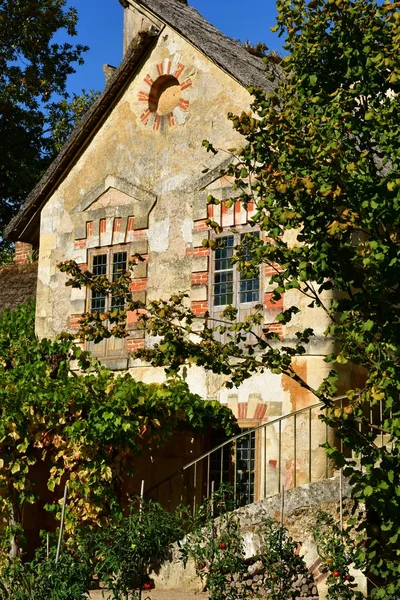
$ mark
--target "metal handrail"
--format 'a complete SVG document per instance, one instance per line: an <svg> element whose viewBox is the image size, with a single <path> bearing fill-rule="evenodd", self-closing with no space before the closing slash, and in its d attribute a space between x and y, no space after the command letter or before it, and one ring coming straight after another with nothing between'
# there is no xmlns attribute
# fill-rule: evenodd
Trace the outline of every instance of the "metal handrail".
<svg viewBox="0 0 400 600"><path fill-rule="evenodd" d="M194 466L195 470L194 478L196 478L196 466L205 459L208 459L208 472L210 469L210 459L211 455L221 450L221 478L222 476L223 448L236 442L242 438L249 436L258 431L277 424L279 425L279 432L281 436L281 425L283 421L293 418L295 423L295 430L297 417L308 412L310 416L309 434L311 439L311 412L319 408L328 406L323 402L319 402L285 415L281 416L231 437L185 465L146 490L145 494L147 495L166 483L171 481L176 477L184 474L185 471ZM332 403L349 399L344 395L333 398ZM294 453L296 456L296 430L294 433L294 442L295 446ZM294 470L294 487L296 487L296 467ZM309 466L309 478L311 481L311 460ZM279 479L281 475L279 468Z"/></svg>

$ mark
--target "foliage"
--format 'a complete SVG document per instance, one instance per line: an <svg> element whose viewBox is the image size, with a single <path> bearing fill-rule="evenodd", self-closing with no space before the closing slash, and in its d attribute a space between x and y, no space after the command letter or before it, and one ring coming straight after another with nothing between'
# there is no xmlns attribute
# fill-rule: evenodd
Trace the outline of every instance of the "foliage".
<svg viewBox="0 0 400 600"><path fill-rule="evenodd" d="M354 578L349 572L349 567L353 565L357 558L353 541L347 528L341 529L330 515L321 511L318 515L316 525L314 531L314 540L316 541L318 553L321 559L321 567L329 573L326 582L328 587L327 594L328 600L334 600L341 597L344 600L360 599L364 596L355 589Z"/></svg>
<svg viewBox="0 0 400 600"><path fill-rule="evenodd" d="M259 528L258 534L260 542L259 554L250 561L257 566L257 572L262 572L262 578L256 585L251 581L249 562L245 557L243 536L240 530L238 515L233 512L234 503L232 499L232 490L222 488L201 506L194 521L194 527L185 540L182 549L182 555L185 562L190 558L194 561L197 575L201 578L210 594L211 600L239 600L247 598L261 598L266 597L276 600L285 600L299 596L300 591L293 586L294 579L307 571L304 561L297 553L298 543L293 541L285 528L272 519L264 519Z"/></svg>
<svg viewBox="0 0 400 600"><path fill-rule="evenodd" d="M300 592L293 587L293 581L296 576L307 574L307 569L303 559L297 552L298 545L289 535L287 530L275 521L267 518L263 520L260 529L260 534L262 539L261 552L260 550L262 560L265 566L265 571L269 575L270 579L268 596L273 600L283 600L289 598L296 598Z"/></svg>
<svg viewBox="0 0 400 600"><path fill-rule="evenodd" d="M246 209L252 201L256 212L250 223L263 234L258 237L250 235L237 247L233 262L244 277L258 276L261 267L271 269L272 300L278 303L284 298L284 309L277 308L272 321L265 323L262 306L240 323L236 307L228 307L216 325L207 314L204 328L192 336L197 317L188 309L185 295L151 303L141 318L146 331L161 340L151 348L137 353L157 365L166 365L170 372L178 371L187 361L230 376L229 386L237 385L256 372L270 371L284 374L311 391L329 407L336 393L341 366L358 373L359 388L347 389L348 404L329 413L326 421L336 429L345 446L353 450L354 460L332 447L327 449L351 480L355 501L367 503L368 520L358 524L369 543L357 546L358 561L365 565L376 586L373 597L396 598L400 591L399 521L400 377L400 312L397 281L400 277L400 158L398 141L400 133L400 3L383 0L278 0L277 32L286 36L286 57L268 72L277 89L266 96L262 90L253 89L252 114L230 115L234 128L244 136L244 146L223 174L233 179L238 196L225 203L230 206L239 199ZM309 326L324 315L325 335L333 350L324 359L333 367L318 389L312 388L293 367L293 358L304 356L323 333ZM103 326L107 318L86 315L83 320L85 333L91 335L90 325ZM273 330L277 322L292 333L283 342ZM114 315L113 328L122 330L125 314ZM208 223L218 236L223 230L212 219ZM143 310L143 306L128 301L127 310ZM214 250L220 242L206 239L204 245ZM78 285L83 283L70 265L69 270ZM203 142L208 151L218 153L209 142ZM369 424L370 407L375 418L372 428ZM219 199L209 197L210 204L220 204ZM87 284L97 285L88 274ZM255 333L255 326L262 329L262 335Z"/></svg>
<svg viewBox="0 0 400 600"><path fill-rule="evenodd" d="M238 519L233 512L226 512L227 509L232 508L226 489L217 492L201 506L195 518L192 532L186 537L181 551L184 562L191 558L195 564L196 573L204 583L206 588L210 592L210 600L243 600L249 596L251 590L244 581L244 577L247 571L247 566L244 559L244 542L240 531ZM220 514L217 522L214 516ZM234 574L236 579L231 579Z"/></svg>
<svg viewBox="0 0 400 600"><path fill-rule="evenodd" d="M91 567L87 556L80 556L64 551L56 562L55 550L51 551L47 558L45 551L41 548L37 552L33 562L23 562L21 558L9 558L3 562L0 572L0 600L86 600L91 578Z"/></svg>
<svg viewBox="0 0 400 600"><path fill-rule="evenodd" d="M0 568L0 600L84 600L94 582L101 582L112 600L124 600L141 597L141 590L154 588L150 578L152 572L157 570L161 564L168 556L171 544L184 536L186 521L181 513L171 514L165 511L157 504L152 502L147 503L138 501L131 505L128 516L119 515L112 519L107 527L92 531L84 527L78 528L65 544L57 562L55 539L48 555L45 547L38 549L33 560L27 563L20 557L12 558L8 556L3 557Z"/></svg>
<svg viewBox="0 0 400 600"><path fill-rule="evenodd" d="M182 538L184 534L184 521L181 514L171 514L165 511L157 504L152 502L144 503L137 502L135 508L131 507L128 516L118 518L106 528L98 531L92 536L91 545L95 558L95 565L94 572L112 594L112 600L124 600L131 597L140 597L141 589L151 589L154 585L151 579L151 571L156 571L162 563L168 556L172 543Z"/></svg>
<svg viewBox="0 0 400 600"><path fill-rule="evenodd" d="M87 48L81 44L73 45L69 41L59 42L55 39L62 31L68 38L76 35L77 11L73 8L66 8L67 0L0 0L0 112L1 116L0 129L0 234L54 157L60 141L66 138L84 109L89 105L94 95L83 93L81 99L75 97L69 106L66 88L67 77L75 72L74 65L83 64L83 55ZM49 136L49 128L55 132Z"/></svg>
<svg viewBox="0 0 400 600"><path fill-rule="evenodd" d="M49 108L48 120L50 124L50 128L49 136L55 153L59 153L67 140L74 126L78 124L91 106L98 98L100 93L92 89L88 92L82 90L82 94L78 95L74 94L71 100L64 99L57 103L52 104Z"/></svg>
<svg viewBox="0 0 400 600"><path fill-rule="evenodd" d="M37 501L40 490L37 485L39 471L46 477L48 489L55 492L54 501L50 508L59 519L60 509L57 499L61 494L61 486L68 482L68 508L66 514L66 530L70 531L79 524L100 525L120 513L128 497L121 484L134 470L134 460L140 453L163 445L177 429L189 428L196 431L207 431L210 425L232 434L234 423L232 413L215 401L205 401L190 392L183 381L175 380L163 385L142 383L125 374L117 376L93 360L68 336L63 334L53 341L37 338L34 331L34 304L19 306L14 312L3 311L0 316L0 490L1 535L3 552L7 552L11 541L14 557L22 541L21 526L24 507Z"/></svg>

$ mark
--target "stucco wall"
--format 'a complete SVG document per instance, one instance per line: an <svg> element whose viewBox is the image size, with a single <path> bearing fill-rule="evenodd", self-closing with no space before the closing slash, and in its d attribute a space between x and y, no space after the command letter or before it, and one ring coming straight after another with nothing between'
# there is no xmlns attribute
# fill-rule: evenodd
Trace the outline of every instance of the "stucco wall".
<svg viewBox="0 0 400 600"><path fill-rule="evenodd" d="M107 179L112 178L126 182L131 191L124 190L132 202L131 212L135 214L143 201L142 195L151 194L157 202L148 218L150 265L149 263L148 289L150 296L168 295L178 289L189 289L191 273L186 248L192 241L193 206L197 197L205 200L205 191L199 189L203 182L201 172L204 164L214 170L225 157L208 155L201 144L204 138L210 138L218 147L233 147L241 142L226 117L228 111L238 112L249 106L250 96L245 90L172 31L166 28L157 46L152 52L148 60L137 73L126 91L90 144L44 207L41 216L37 326L38 335L52 336L69 326L71 290L65 287L65 278L56 268L60 260L73 259L80 263L86 263L87 248L75 243L79 228L83 229L91 218L87 213L90 208L90 201L107 191ZM172 64L171 69L177 72L184 66L178 80L188 85L182 93L182 100L189 103L186 110L176 109L176 123L171 127L164 118L159 130L155 130L152 114L147 125L141 116L146 112L146 103L139 98L149 92L148 78L156 80L160 64L168 68L168 60ZM86 210L79 210L88 199ZM204 219L206 216L206 207L204 202Z"/></svg>
<svg viewBox="0 0 400 600"><path fill-rule="evenodd" d="M229 112L238 113L249 108L251 98L246 90L167 26L147 60L139 69L113 110L42 210L36 330L40 336L52 337L63 330L73 330L80 314L86 310L86 292L65 287L66 278L56 267L60 261L73 259L85 268L88 262L88 249L130 242L132 251L144 254L147 260L136 271L132 290L138 299L165 298L178 291L190 291L193 309L202 315L209 300L209 284L206 279L210 266L209 252L201 246L202 239L208 235L205 223L207 216L206 198L210 190L223 200L233 194L232 181L219 178L219 167L230 158L223 150L216 157L202 148L202 139L209 139L217 148L228 149L244 143L225 115ZM287 378L267 373L258 375L231 391L223 387L224 379L195 368L189 368L188 380L192 389L205 397L216 397L230 406L236 415L248 422L265 420L300 409L315 402L314 396ZM322 334L327 324L323 313L305 309L295 326L313 324L319 335L306 356L294 360L296 370L316 388L330 368L322 361L329 345ZM171 114L160 118L149 110L148 94L159 77L174 74L180 85L180 101ZM130 368L135 376L146 381L164 380L163 372L125 358L114 361L114 368ZM249 215L236 207L224 210L222 204L212 216L226 227L247 221ZM133 324L127 350L134 349L146 343ZM285 296L283 306L297 304L304 308L307 301L294 292ZM267 286L265 291L266 321L273 320L278 309L271 304ZM294 333L289 327L285 333L277 324L277 331L289 339ZM269 276L266 272L262 278L265 282Z"/></svg>

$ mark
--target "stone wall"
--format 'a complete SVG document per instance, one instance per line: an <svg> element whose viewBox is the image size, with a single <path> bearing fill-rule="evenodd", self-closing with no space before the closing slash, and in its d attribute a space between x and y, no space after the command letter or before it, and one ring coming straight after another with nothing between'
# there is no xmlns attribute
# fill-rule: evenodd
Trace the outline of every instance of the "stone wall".
<svg viewBox="0 0 400 600"><path fill-rule="evenodd" d="M321 600L326 597L326 575L319 570L320 563L313 535L318 510L324 510L336 518L339 505L339 481L337 477L320 482L304 485L286 492L284 500L284 525L293 539L301 543L299 550L304 559L310 574L317 588L318 595ZM260 545L259 526L263 519L268 518L280 519L281 501L280 494L239 509L237 513L245 543L245 550L247 559L257 555ZM189 561L185 569L180 558L179 550L176 546L172 554L170 561L164 564L158 574L153 573L156 589L178 589L185 588L189 590L201 589L200 580L196 577L194 563ZM351 574L355 577L359 589L366 594L366 580L359 571L352 570ZM345 481L343 492L345 498L350 496L350 488Z"/></svg>

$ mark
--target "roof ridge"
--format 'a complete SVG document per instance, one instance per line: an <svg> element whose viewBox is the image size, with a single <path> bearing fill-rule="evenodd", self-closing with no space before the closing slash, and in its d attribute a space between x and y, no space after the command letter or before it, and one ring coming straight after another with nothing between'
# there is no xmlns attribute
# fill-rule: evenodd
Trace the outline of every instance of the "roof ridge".
<svg viewBox="0 0 400 600"><path fill-rule="evenodd" d="M275 87L268 81L266 73L267 67L262 59L250 53L235 40L224 34L219 29L209 22L193 7L182 0L129 0L129 4L146 9L181 35L238 82L246 88L253 86L269 90Z"/></svg>

